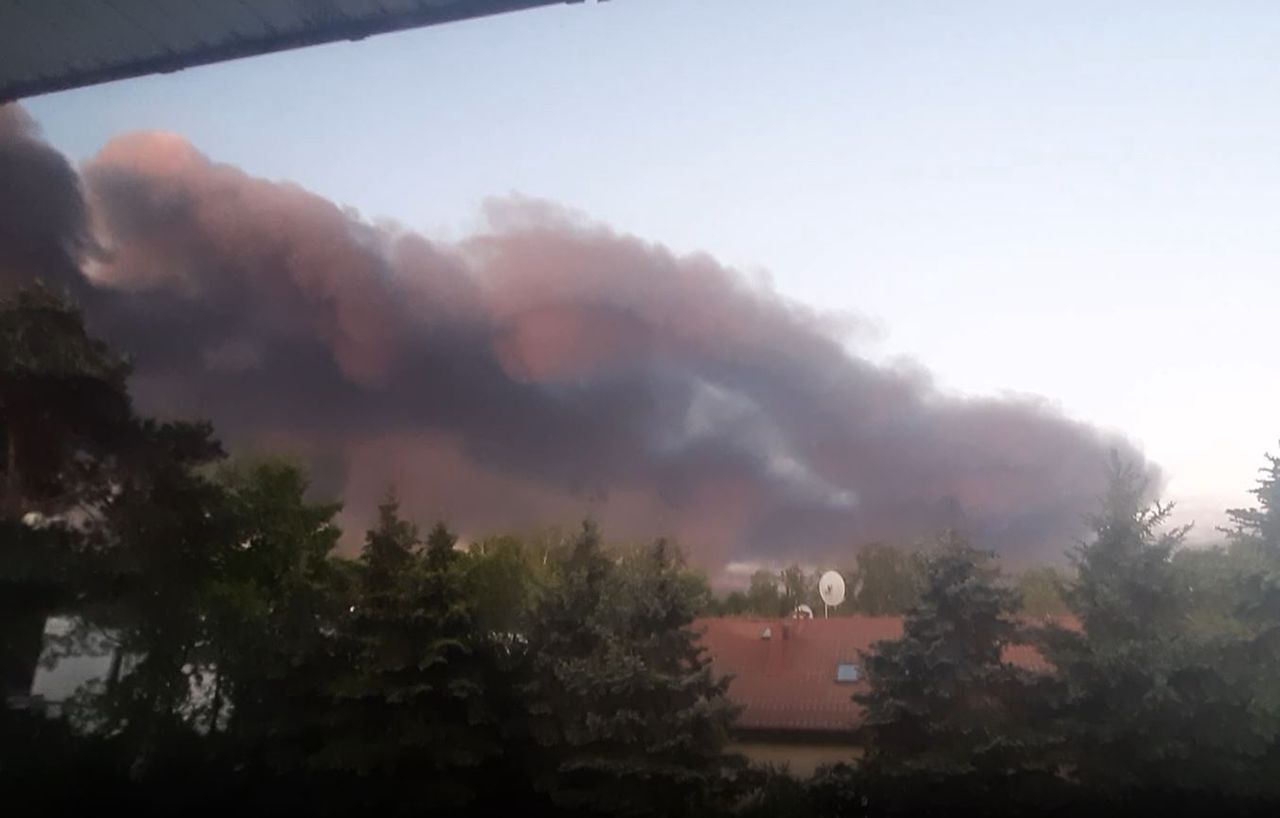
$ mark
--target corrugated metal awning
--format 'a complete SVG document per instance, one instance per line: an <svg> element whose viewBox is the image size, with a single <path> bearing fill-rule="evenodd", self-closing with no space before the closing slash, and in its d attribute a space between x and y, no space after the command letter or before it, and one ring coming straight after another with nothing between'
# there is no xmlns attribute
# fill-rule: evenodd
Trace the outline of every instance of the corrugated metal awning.
<svg viewBox="0 0 1280 818"><path fill-rule="evenodd" d="M339 40L359 39L375 34L527 8L582 0L0 0L0 102L27 96L150 73L171 72L191 66Z"/></svg>

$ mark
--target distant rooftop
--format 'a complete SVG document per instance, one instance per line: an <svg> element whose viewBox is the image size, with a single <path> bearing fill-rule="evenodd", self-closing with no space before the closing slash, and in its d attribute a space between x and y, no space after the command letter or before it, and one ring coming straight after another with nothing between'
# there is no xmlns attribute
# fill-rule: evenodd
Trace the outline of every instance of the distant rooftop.
<svg viewBox="0 0 1280 818"><path fill-rule="evenodd" d="M728 694L730 699L743 708L735 726L743 730L836 733L852 731L860 721L863 709L850 699L854 693L866 689L860 653L869 650L875 642L900 638L903 618L856 616L819 619L704 618L695 623L716 673L733 675ZM1004 660L1032 670L1048 670L1047 661L1030 645L1012 645L1005 650Z"/></svg>

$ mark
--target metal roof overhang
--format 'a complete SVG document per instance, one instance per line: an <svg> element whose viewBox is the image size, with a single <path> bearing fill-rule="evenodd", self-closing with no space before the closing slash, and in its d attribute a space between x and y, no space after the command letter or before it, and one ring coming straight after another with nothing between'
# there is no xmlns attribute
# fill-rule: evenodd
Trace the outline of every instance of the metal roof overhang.
<svg viewBox="0 0 1280 818"><path fill-rule="evenodd" d="M0 102L76 87L147 74L172 72L193 66L334 41L357 40L377 34L541 6L579 2L583 0L0 0Z"/></svg>

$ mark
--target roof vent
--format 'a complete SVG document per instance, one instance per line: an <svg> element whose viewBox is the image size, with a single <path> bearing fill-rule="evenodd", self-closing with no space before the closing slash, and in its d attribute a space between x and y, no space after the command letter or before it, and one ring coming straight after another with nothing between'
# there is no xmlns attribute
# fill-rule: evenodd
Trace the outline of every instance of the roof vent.
<svg viewBox="0 0 1280 818"><path fill-rule="evenodd" d="M761 632L760 638L766 641L771 639L772 635L772 628L766 625Z"/></svg>

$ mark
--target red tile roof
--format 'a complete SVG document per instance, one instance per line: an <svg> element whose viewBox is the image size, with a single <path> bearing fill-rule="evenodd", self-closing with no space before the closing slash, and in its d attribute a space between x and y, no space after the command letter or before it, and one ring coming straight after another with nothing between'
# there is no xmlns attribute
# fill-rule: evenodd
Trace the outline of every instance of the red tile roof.
<svg viewBox="0 0 1280 818"><path fill-rule="evenodd" d="M838 662L860 662L859 651L868 650L875 641L899 638L903 622L900 617L841 617L833 619L770 620L743 618L707 618L694 623L704 630L702 639L717 673L732 675L728 697L743 708L735 726L746 729L845 731L855 727L862 709L849 698L865 683L837 683L834 679ZM772 630L772 637L765 641L760 635L766 626Z"/></svg>
<svg viewBox="0 0 1280 818"><path fill-rule="evenodd" d="M807 619L704 618L695 622L716 674L733 676L728 690L729 699L743 708L735 725L744 730L792 730L838 732L854 729L861 717L862 709L850 699L853 693L865 690L865 682L845 683L835 682L837 663L851 662L861 665L860 651L868 651L876 641L898 639L902 630L902 617L853 616L828 619ZM1030 645L1011 645L1005 649L1004 660L1035 671L1049 669L1043 657ZM762 630L771 628L771 639L762 639Z"/></svg>

